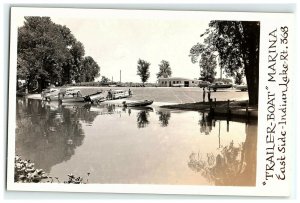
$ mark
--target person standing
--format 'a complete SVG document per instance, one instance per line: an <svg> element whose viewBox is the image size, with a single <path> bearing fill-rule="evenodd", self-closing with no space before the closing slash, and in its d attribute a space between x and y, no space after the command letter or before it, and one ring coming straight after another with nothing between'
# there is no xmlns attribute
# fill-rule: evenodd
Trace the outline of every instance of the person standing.
<svg viewBox="0 0 300 203"><path fill-rule="evenodd" d="M209 103L211 99L211 92L209 87L208 89L208 99Z"/></svg>
<svg viewBox="0 0 300 203"><path fill-rule="evenodd" d="M205 102L205 100L206 92L205 87L203 87L203 102Z"/></svg>

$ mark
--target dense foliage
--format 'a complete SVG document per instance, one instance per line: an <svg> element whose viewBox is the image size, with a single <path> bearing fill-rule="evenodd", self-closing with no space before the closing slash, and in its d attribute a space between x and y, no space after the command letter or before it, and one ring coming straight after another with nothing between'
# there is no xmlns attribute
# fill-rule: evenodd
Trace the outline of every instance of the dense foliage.
<svg viewBox="0 0 300 203"><path fill-rule="evenodd" d="M93 81L99 74L100 68L93 58L89 56L85 57L85 52L83 44L76 39L68 27L53 23L49 17L25 17L24 25L18 28L17 73L17 78L20 79L25 80L29 90L37 89L40 90L46 87L50 84L60 85L69 84L73 81L80 82L86 82Z"/></svg>
<svg viewBox="0 0 300 203"><path fill-rule="evenodd" d="M249 99L249 103L256 106L258 102L258 87L259 65L259 47L260 23L255 21L210 21L208 29L199 37L205 37L202 43L198 43L191 48L189 57L190 56L193 63L199 62L200 66L203 70L209 69L213 72L216 66L216 58L218 58L219 66L226 71L224 72L229 76L235 78L236 83L240 83L244 74L246 77L248 87Z"/></svg>

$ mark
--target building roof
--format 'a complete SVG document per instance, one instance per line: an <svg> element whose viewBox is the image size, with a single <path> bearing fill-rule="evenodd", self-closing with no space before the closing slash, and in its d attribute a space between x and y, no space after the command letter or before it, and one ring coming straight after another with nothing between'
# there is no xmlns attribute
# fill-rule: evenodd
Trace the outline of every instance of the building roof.
<svg viewBox="0 0 300 203"><path fill-rule="evenodd" d="M171 77L169 78L158 78L158 80L189 80L189 81L193 79L184 78L180 77Z"/></svg>

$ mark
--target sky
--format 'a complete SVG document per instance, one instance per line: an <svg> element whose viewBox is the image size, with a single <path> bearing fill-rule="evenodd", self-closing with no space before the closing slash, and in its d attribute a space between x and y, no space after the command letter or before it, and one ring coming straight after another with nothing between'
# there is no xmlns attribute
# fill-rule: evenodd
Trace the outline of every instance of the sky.
<svg viewBox="0 0 300 203"><path fill-rule="evenodd" d="M159 70L158 64L163 60L169 61L171 68L173 77L198 78L200 74L200 69L198 64L193 64L189 56L189 52L191 47L201 40L200 36L208 27L209 20L181 16L176 18L176 13L166 17L161 17L154 15L136 15L130 16L118 15L108 16L102 15L98 17L83 16L71 17L52 14L53 15L46 15L51 17L52 21L58 24L65 25L69 28L78 41L82 42L85 48L85 55L93 57L101 68L100 75L105 76L116 81L120 81L120 69L122 73L122 82L140 82L140 78L137 74L137 62L139 58L150 62L150 77L148 82L156 82L156 75ZM95 79L100 81L100 78Z"/></svg>

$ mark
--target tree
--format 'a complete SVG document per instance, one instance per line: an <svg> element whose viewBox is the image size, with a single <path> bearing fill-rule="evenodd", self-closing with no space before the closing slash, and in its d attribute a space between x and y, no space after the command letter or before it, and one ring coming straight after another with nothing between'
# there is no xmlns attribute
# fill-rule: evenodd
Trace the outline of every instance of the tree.
<svg viewBox="0 0 300 203"><path fill-rule="evenodd" d="M63 80L62 84L71 84L73 80L77 82L80 82L81 69L83 58L85 54L85 52L84 47L82 43L77 41L73 45L69 50L71 54L71 56L63 66Z"/></svg>
<svg viewBox="0 0 300 203"><path fill-rule="evenodd" d="M239 72L237 72L236 75L235 80L235 84L239 85L243 83L243 78L244 74Z"/></svg>
<svg viewBox="0 0 300 203"><path fill-rule="evenodd" d="M197 43L197 44L192 47L190 51L190 55L192 63L199 63L200 71L200 79L206 81L208 81L212 83L214 80L216 75L216 71L215 70L217 65L217 61L216 60L217 56L214 54L214 50L207 49L205 46L205 45Z"/></svg>
<svg viewBox="0 0 300 203"><path fill-rule="evenodd" d="M159 72L157 74L157 78L162 78L160 77L166 78L170 77L172 74L171 68L169 63L168 61L162 60L160 64L159 65Z"/></svg>
<svg viewBox="0 0 300 203"><path fill-rule="evenodd" d="M99 66L94 60L92 57L88 56L83 59L81 68L80 72L81 72L80 78L80 82L89 82L94 81L95 78L99 76L100 67Z"/></svg>
<svg viewBox="0 0 300 203"><path fill-rule="evenodd" d="M201 73L200 75L202 80L212 82L210 83L214 82L215 77L216 75L216 71L215 71L217 64L216 60L216 56L215 55L210 53L211 52L203 52L202 56L201 54L200 66L202 69Z"/></svg>
<svg viewBox="0 0 300 203"><path fill-rule="evenodd" d="M149 69L150 63L147 62L147 61L139 59L137 63L138 63L137 68L137 75L139 75L143 84L144 87L144 83L149 79L150 75Z"/></svg>
<svg viewBox="0 0 300 203"><path fill-rule="evenodd" d="M84 46L79 41L78 42L68 27L53 23L49 17L25 17L25 21L23 26L18 28L18 38L17 61L17 79L21 79L26 80L27 88L30 90L38 89L39 91L48 86L49 83L61 85L71 83L72 80L79 80L82 74L84 55ZM90 80L94 79L97 75L99 71L97 66L93 65L87 69L91 71L85 79ZM85 63L85 65L93 63ZM86 60L91 61L91 58Z"/></svg>
<svg viewBox="0 0 300 203"><path fill-rule="evenodd" d="M24 25L18 29L18 61L17 68L19 78L24 79L27 81L28 88L33 89L34 84L38 83L38 88L40 89L45 87L47 83L52 83L61 82L61 78L62 64L71 56L67 48L76 39L71 35L67 36L67 28L65 27L54 24L49 17L25 17L25 21Z"/></svg>
<svg viewBox="0 0 300 203"><path fill-rule="evenodd" d="M102 76L101 79L101 84L107 84L109 82L109 78L105 77L106 76Z"/></svg>
<svg viewBox="0 0 300 203"><path fill-rule="evenodd" d="M248 87L249 103L251 105L258 105L258 92L259 60L259 45L260 27L260 23L256 21L211 21L209 24L209 29L199 37L205 36L204 43L198 45L199 49L191 49L190 54L192 60L200 56L205 50L213 54L217 54L219 60L219 64L222 69L224 69L227 75L233 77L241 77L236 73L245 73Z"/></svg>

